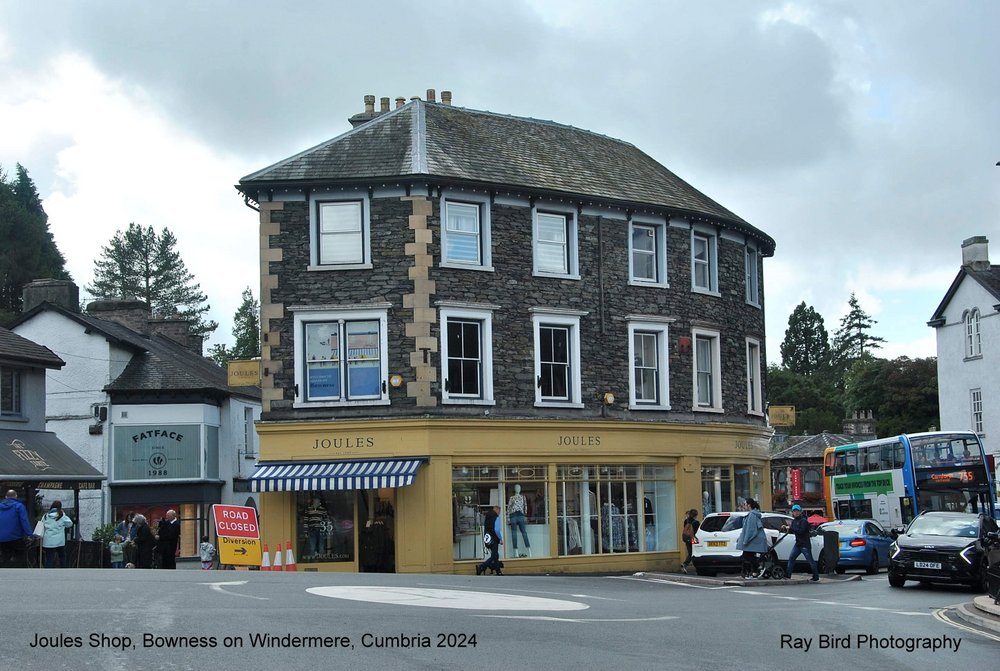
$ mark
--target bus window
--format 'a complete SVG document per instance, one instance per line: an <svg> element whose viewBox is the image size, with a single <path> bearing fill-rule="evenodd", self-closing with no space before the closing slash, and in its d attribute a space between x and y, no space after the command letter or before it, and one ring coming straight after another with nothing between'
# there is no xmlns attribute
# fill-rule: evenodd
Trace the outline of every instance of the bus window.
<svg viewBox="0 0 1000 671"><path fill-rule="evenodd" d="M903 468L905 461L905 448L901 442L893 443L893 456L894 468Z"/></svg>
<svg viewBox="0 0 1000 671"><path fill-rule="evenodd" d="M864 451L865 465L864 471L876 471L880 470L880 464L879 459L880 449L879 445L867 446Z"/></svg>
<svg viewBox="0 0 1000 671"><path fill-rule="evenodd" d="M845 451L846 473L857 473L859 469L858 466L858 450L856 449Z"/></svg>
<svg viewBox="0 0 1000 671"><path fill-rule="evenodd" d="M888 444L886 445L881 445L879 449L880 453L880 470L891 470L893 467L893 458L894 444ZM896 466L901 467L903 463L901 463Z"/></svg>
<svg viewBox="0 0 1000 671"><path fill-rule="evenodd" d="M846 453L842 452L838 452L835 456L835 475L842 475L847 473L846 462Z"/></svg>
<svg viewBox="0 0 1000 671"><path fill-rule="evenodd" d="M829 477L835 474L835 460L836 456L835 452L831 451L827 451L825 455L824 469L824 473L825 477Z"/></svg>

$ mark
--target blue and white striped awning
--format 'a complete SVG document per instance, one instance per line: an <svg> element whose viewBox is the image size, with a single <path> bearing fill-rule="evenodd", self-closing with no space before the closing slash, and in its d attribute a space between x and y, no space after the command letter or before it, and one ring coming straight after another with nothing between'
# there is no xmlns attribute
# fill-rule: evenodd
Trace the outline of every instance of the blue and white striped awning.
<svg viewBox="0 0 1000 671"><path fill-rule="evenodd" d="M426 457L377 460L349 460L314 462L279 462L259 464L255 473L250 476L251 490L257 492L376 489L406 486L412 484L420 465L426 461Z"/></svg>

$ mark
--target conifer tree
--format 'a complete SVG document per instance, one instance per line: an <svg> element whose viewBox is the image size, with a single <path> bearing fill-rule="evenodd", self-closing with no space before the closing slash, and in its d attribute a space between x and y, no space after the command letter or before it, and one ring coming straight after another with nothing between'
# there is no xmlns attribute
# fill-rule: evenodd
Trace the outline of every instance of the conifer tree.
<svg viewBox="0 0 1000 671"><path fill-rule="evenodd" d="M788 319L788 327L780 347L783 365L787 370L804 375L810 375L827 371L830 361L829 338L822 316L811 306L807 306L803 300L794 310Z"/></svg>
<svg viewBox="0 0 1000 671"><path fill-rule="evenodd" d="M231 360L242 360L251 359L260 356L260 336L259 303L254 297L251 289L247 286L242 295L243 301L234 315L233 334L235 342L231 350L224 344L215 345L210 348L210 357L216 361L219 365L224 366Z"/></svg>
<svg viewBox="0 0 1000 671"><path fill-rule="evenodd" d="M834 353L841 365L846 366L868 354L873 354L872 350L881 348L882 344L886 342L884 338L872 335L870 331L877 322L861 308L858 300L852 291L849 301L849 312L840 320L840 326L834 336Z"/></svg>

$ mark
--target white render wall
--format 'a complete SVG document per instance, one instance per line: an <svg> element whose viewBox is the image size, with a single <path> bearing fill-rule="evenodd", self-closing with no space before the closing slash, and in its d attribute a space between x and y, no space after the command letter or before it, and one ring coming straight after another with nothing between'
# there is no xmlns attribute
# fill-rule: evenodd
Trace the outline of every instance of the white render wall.
<svg viewBox="0 0 1000 671"><path fill-rule="evenodd" d="M982 439L987 452L996 455L1000 463L1000 365L1000 315L993 306L997 303L996 299L974 279L965 276L944 312L945 324L936 328L938 381L941 429L972 429L971 390L977 388L982 389L983 407L983 428ZM964 313L973 308L979 308L982 357L965 359L965 333Z"/></svg>

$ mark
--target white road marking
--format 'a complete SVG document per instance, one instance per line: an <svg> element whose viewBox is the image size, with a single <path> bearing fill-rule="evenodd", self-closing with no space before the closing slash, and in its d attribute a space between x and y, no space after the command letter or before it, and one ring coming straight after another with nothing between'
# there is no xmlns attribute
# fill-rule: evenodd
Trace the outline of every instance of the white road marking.
<svg viewBox="0 0 1000 671"><path fill-rule="evenodd" d="M727 589L728 590L733 589L733 585L712 586L710 585L699 585L676 581L658 578L646 578L630 576L612 576L613 579L620 579L663 584L667 584L691 588L711 590Z"/></svg>
<svg viewBox="0 0 1000 671"><path fill-rule="evenodd" d="M569 611L589 609L590 605L573 601L491 592L473 592L451 589L437 589L377 586L328 586L309 588L305 591L318 596L364 602L398 605L469 610Z"/></svg>
<svg viewBox="0 0 1000 671"><path fill-rule="evenodd" d="M977 634L996 641L1000 641L1000 636L990 633L985 632L955 621L949 618L945 613L945 609L939 609L933 612L933 616L940 621L968 632Z"/></svg>
<svg viewBox="0 0 1000 671"><path fill-rule="evenodd" d="M679 616L664 616L644 618L611 618L603 619L595 618L591 619L585 618L563 618L552 616L536 616L502 615L478 614L474 617L509 619L518 619L582 623L626 622L643 622L679 619Z"/></svg>
<svg viewBox="0 0 1000 671"><path fill-rule="evenodd" d="M249 581L212 582L198 583L203 585L207 585L214 590L225 594L260 600L269 600L268 598L231 592L222 589L223 586L238 585L244 585Z"/></svg>

